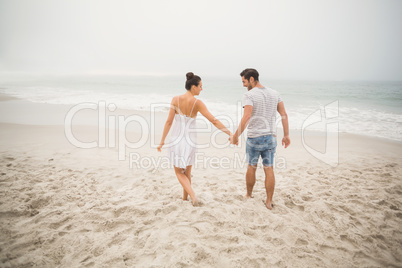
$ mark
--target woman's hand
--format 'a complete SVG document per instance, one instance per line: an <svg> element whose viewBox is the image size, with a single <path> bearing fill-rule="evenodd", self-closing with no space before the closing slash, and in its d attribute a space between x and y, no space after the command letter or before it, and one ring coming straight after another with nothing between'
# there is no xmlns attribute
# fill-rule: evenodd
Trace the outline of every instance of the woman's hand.
<svg viewBox="0 0 402 268"><path fill-rule="evenodd" d="M161 142L159 146L157 148L158 152L161 152L161 148L163 147L164 143L165 142Z"/></svg>
<svg viewBox="0 0 402 268"><path fill-rule="evenodd" d="M235 138L233 134L231 133L230 132L229 138L230 144L237 145L238 145L238 138Z"/></svg>

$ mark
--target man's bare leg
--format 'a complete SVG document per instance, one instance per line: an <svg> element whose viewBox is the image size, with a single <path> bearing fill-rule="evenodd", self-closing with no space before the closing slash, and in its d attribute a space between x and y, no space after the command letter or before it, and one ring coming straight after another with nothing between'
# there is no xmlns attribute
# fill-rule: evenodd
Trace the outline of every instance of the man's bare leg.
<svg viewBox="0 0 402 268"><path fill-rule="evenodd" d="M245 196L247 199L252 197L252 193L256 180L256 171L257 165L253 166L252 165L248 165L247 171L246 174L246 181L247 193Z"/></svg>
<svg viewBox="0 0 402 268"><path fill-rule="evenodd" d="M266 203L265 203L268 209L272 209L273 206L272 201L274 192L275 184L275 178L273 168L272 166L264 166L265 180L265 184L267 196Z"/></svg>
<svg viewBox="0 0 402 268"><path fill-rule="evenodd" d="M191 170L192 166L187 166L187 167L184 174L185 174L188 179L190 183L191 186ZM183 187L183 200L188 200L188 195L189 195L185 189Z"/></svg>
<svg viewBox="0 0 402 268"><path fill-rule="evenodd" d="M198 201L192 188L191 189L191 184L189 180L185 174L181 172L184 170L181 168L174 167L176 175L180 183L185 191L189 194L192 201L192 203L194 206L198 205Z"/></svg>

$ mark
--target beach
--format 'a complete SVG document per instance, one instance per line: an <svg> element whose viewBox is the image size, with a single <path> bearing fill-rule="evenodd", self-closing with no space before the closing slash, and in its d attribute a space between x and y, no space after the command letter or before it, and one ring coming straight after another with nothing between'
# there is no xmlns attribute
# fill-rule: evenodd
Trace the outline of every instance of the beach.
<svg viewBox="0 0 402 268"><path fill-rule="evenodd" d="M182 201L182 189L172 169L166 161L166 148L159 154L153 144L159 141L163 123L158 123L154 137L152 132L140 148L119 147L122 137L117 130L106 129L103 143L97 126L91 123L95 114L88 110L88 117L76 118L72 130L75 140L94 148L78 148L67 138L64 123L66 113L72 107L33 103L31 109L23 101L2 95L0 103L2 118L0 125L1 188L0 193L0 264L5 267L234 267L402 267L402 219L401 142L352 134L339 133L337 148L327 148L324 134L318 132L304 133L291 131L291 146L285 150L280 144L282 133L278 130L278 144L275 166L276 184L273 211L267 210L263 203L266 197L262 167L257 170L257 182L254 188L254 198L245 201L245 143L237 147L225 146L226 138L224 134L198 136L200 143L207 144L213 138L215 145L200 149L197 164L193 169L192 187L202 204L194 208L189 201ZM134 124L124 132L126 141L139 141L143 132ZM330 165L316 155L325 154L325 149L337 154L337 163ZM34 110L40 122L30 121ZM158 122L164 122L166 114L160 113ZM318 152L314 157L306 146ZM122 111L125 117L136 112ZM15 110L8 114L3 113L11 107ZM17 109L23 112L15 116ZM95 141L96 146L88 145Z"/></svg>

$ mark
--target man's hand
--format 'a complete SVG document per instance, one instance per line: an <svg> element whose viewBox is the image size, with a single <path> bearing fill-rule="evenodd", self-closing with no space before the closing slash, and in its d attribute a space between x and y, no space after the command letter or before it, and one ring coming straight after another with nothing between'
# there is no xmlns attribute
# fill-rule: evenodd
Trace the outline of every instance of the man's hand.
<svg viewBox="0 0 402 268"><path fill-rule="evenodd" d="M290 144L291 143L290 138L289 136L284 136L282 140L282 146L285 146L286 149Z"/></svg>

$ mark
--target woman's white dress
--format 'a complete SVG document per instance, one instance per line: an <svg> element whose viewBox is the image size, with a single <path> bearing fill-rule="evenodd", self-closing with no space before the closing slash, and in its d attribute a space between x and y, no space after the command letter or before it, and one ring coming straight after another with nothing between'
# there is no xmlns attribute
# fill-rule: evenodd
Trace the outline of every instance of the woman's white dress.
<svg viewBox="0 0 402 268"><path fill-rule="evenodd" d="M196 127L196 119L190 117L194 108L197 98L194 103L189 117L181 113L178 99L178 114L175 114L174 123L171 130L170 140L168 148L168 156L172 164L176 167L185 169L188 165L193 165L195 161L196 145L197 138Z"/></svg>

